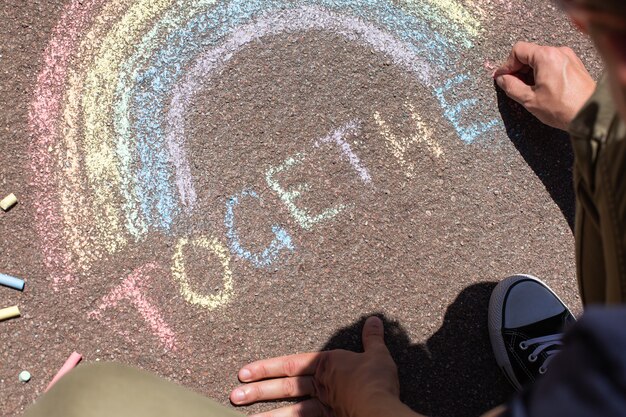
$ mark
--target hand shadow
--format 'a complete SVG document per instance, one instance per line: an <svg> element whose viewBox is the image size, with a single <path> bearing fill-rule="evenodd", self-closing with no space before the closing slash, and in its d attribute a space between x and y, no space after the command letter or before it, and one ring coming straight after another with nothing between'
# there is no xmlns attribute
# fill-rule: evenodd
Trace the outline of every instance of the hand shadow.
<svg viewBox="0 0 626 417"><path fill-rule="evenodd" d="M442 327L423 344L411 344L409 336L399 323L378 315L385 322L385 339L391 353L398 366L402 401L414 410L430 417L476 417L508 400L513 390L497 366L491 348L487 326L487 313L489 298L496 283L479 283L466 288L447 309ZM360 321L337 332L326 345L324 350L341 348L356 351L362 351L361 334L366 315Z"/></svg>
<svg viewBox="0 0 626 417"><path fill-rule="evenodd" d="M573 233L575 212L575 196L573 187L572 170L574 157L569 135L565 132L543 124L519 104L511 99L496 85L498 105L506 130L508 137L537 176L543 183L546 189L563 214Z"/></svg>

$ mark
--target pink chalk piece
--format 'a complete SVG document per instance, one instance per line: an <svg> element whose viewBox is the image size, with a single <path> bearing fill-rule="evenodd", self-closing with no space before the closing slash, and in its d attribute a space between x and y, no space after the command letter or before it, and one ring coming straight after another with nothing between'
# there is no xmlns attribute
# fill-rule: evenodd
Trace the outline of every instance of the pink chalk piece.
<svg viewBox="0 0 626 417"><path fill-rule="evenodd" d="M159 340L166 350L175 351L177 347L176 335L163 318L158 308L146 297L142 291L141 285L146 283L151 279L150 272L160 268L156 263L149 263L135 270L120 284L112 289L102 300L98 308L89 314L90 318L100 319L102 312L110 308L116 307L119 301L128 300L138 311L150 327L153 333Z"/></svg>
<svg viewBox="0 0 626 417"><path fill-rule="evenodd" d="M485 70L493 75L493 74L498 67L498 65L488 60L486 60L483 65L484 65Z"/></svg>
<svg viewBox="0 0 626 417"><path fill-rule="evenodd" d="M74 368L82 359L82 355L76 352L73 352L50 382L44 391L46 392L60 379L66 374Z"/></svg>

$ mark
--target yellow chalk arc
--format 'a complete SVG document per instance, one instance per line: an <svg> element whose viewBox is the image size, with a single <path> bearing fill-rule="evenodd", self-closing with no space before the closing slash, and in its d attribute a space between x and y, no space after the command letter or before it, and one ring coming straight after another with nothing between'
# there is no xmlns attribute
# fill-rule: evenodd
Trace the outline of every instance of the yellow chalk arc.
<svg viewBox="0 0 626 417"><path fill-rule="evenodd" d="M119 68L134 43L150 22L171 6L173 0L143 0L133 4L126 14L101 42L100 50L92 66L86 75L82 103L85 120L85 142L86 154L85 159L90 182L97 191L94 197L94 208L99 209L95 212L96 226L108 251L112 253L127 243L122 231L117 211L109 202L115 201L116 194L113 189L118 188L121 180L114 145L114 138L108 118L113 103L114 93Z"/></svg>
<svg viewBox="0 0 626 417"><path fill-rule="evenodd" d="M90 201L82 195L82 190L86 188L86 179L84 175L87 169L81 155L82 142L81 111L80 105L83 92L83 79L94 57L93 53L121 14L131 5L133 0L118 0L105 3L100 16L90 30L84 37L73 60L74 65L69 68L68 79L68 88L65 93L63 103L63 118L64 122L63 137L57 157L59 170L64 174L60 178L58 188L62 203L62 211L66 227L64 234L68 246L76 256L76 266L81 270L88 270L91 266L92 261L101 257L106 244L106 239L102 239L98 236L90 236L96 209L92 207Z"/></svg>
<svg viewBox="0 0 626 417"><path fill-rule="evenodd" d="M471 12L459 2L454 0L425 0L431 5L437 8L452 21L464 27L464 28L470 35L477 36L481 30L481 24L479 20L473 16Z"/></svg>

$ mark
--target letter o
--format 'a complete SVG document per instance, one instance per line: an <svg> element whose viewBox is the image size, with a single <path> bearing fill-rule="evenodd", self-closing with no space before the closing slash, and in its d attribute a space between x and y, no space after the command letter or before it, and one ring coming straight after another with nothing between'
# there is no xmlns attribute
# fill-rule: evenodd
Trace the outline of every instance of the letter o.
<svg viewBox="0 0 626 417"><path fill-rule="evenodd" d="M180 238L176 246L173 258L172 274L174 278L179 284L180 292L184 299L191 304L203 307L211 311L228 303L234 294L232 273L230 267L230 254L227 248L219 242L217 238L200 237L189 240L188 238ZM200 294L192 288L185 269L184 250L188 244L208 250L214 254L219 260L223 270L223 287L218 293L206 295Z"/></svg>

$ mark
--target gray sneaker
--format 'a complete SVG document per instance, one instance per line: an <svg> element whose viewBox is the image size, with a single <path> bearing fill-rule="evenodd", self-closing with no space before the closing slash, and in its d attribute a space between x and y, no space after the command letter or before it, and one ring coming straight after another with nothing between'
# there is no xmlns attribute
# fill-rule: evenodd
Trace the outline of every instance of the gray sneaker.
<svg viewBox="0 0 626 417"><path fill-rule="evenodd" d="M530 275L515 275L505 279L494 288L490 300L488 318L490 337L496 361L513 386L520 391L523 386L530 384L547 371L550 362L560 350L562 345L562 337L565 330L575 323L575 318L570 311L554 292L540 280Z"/></svg>

